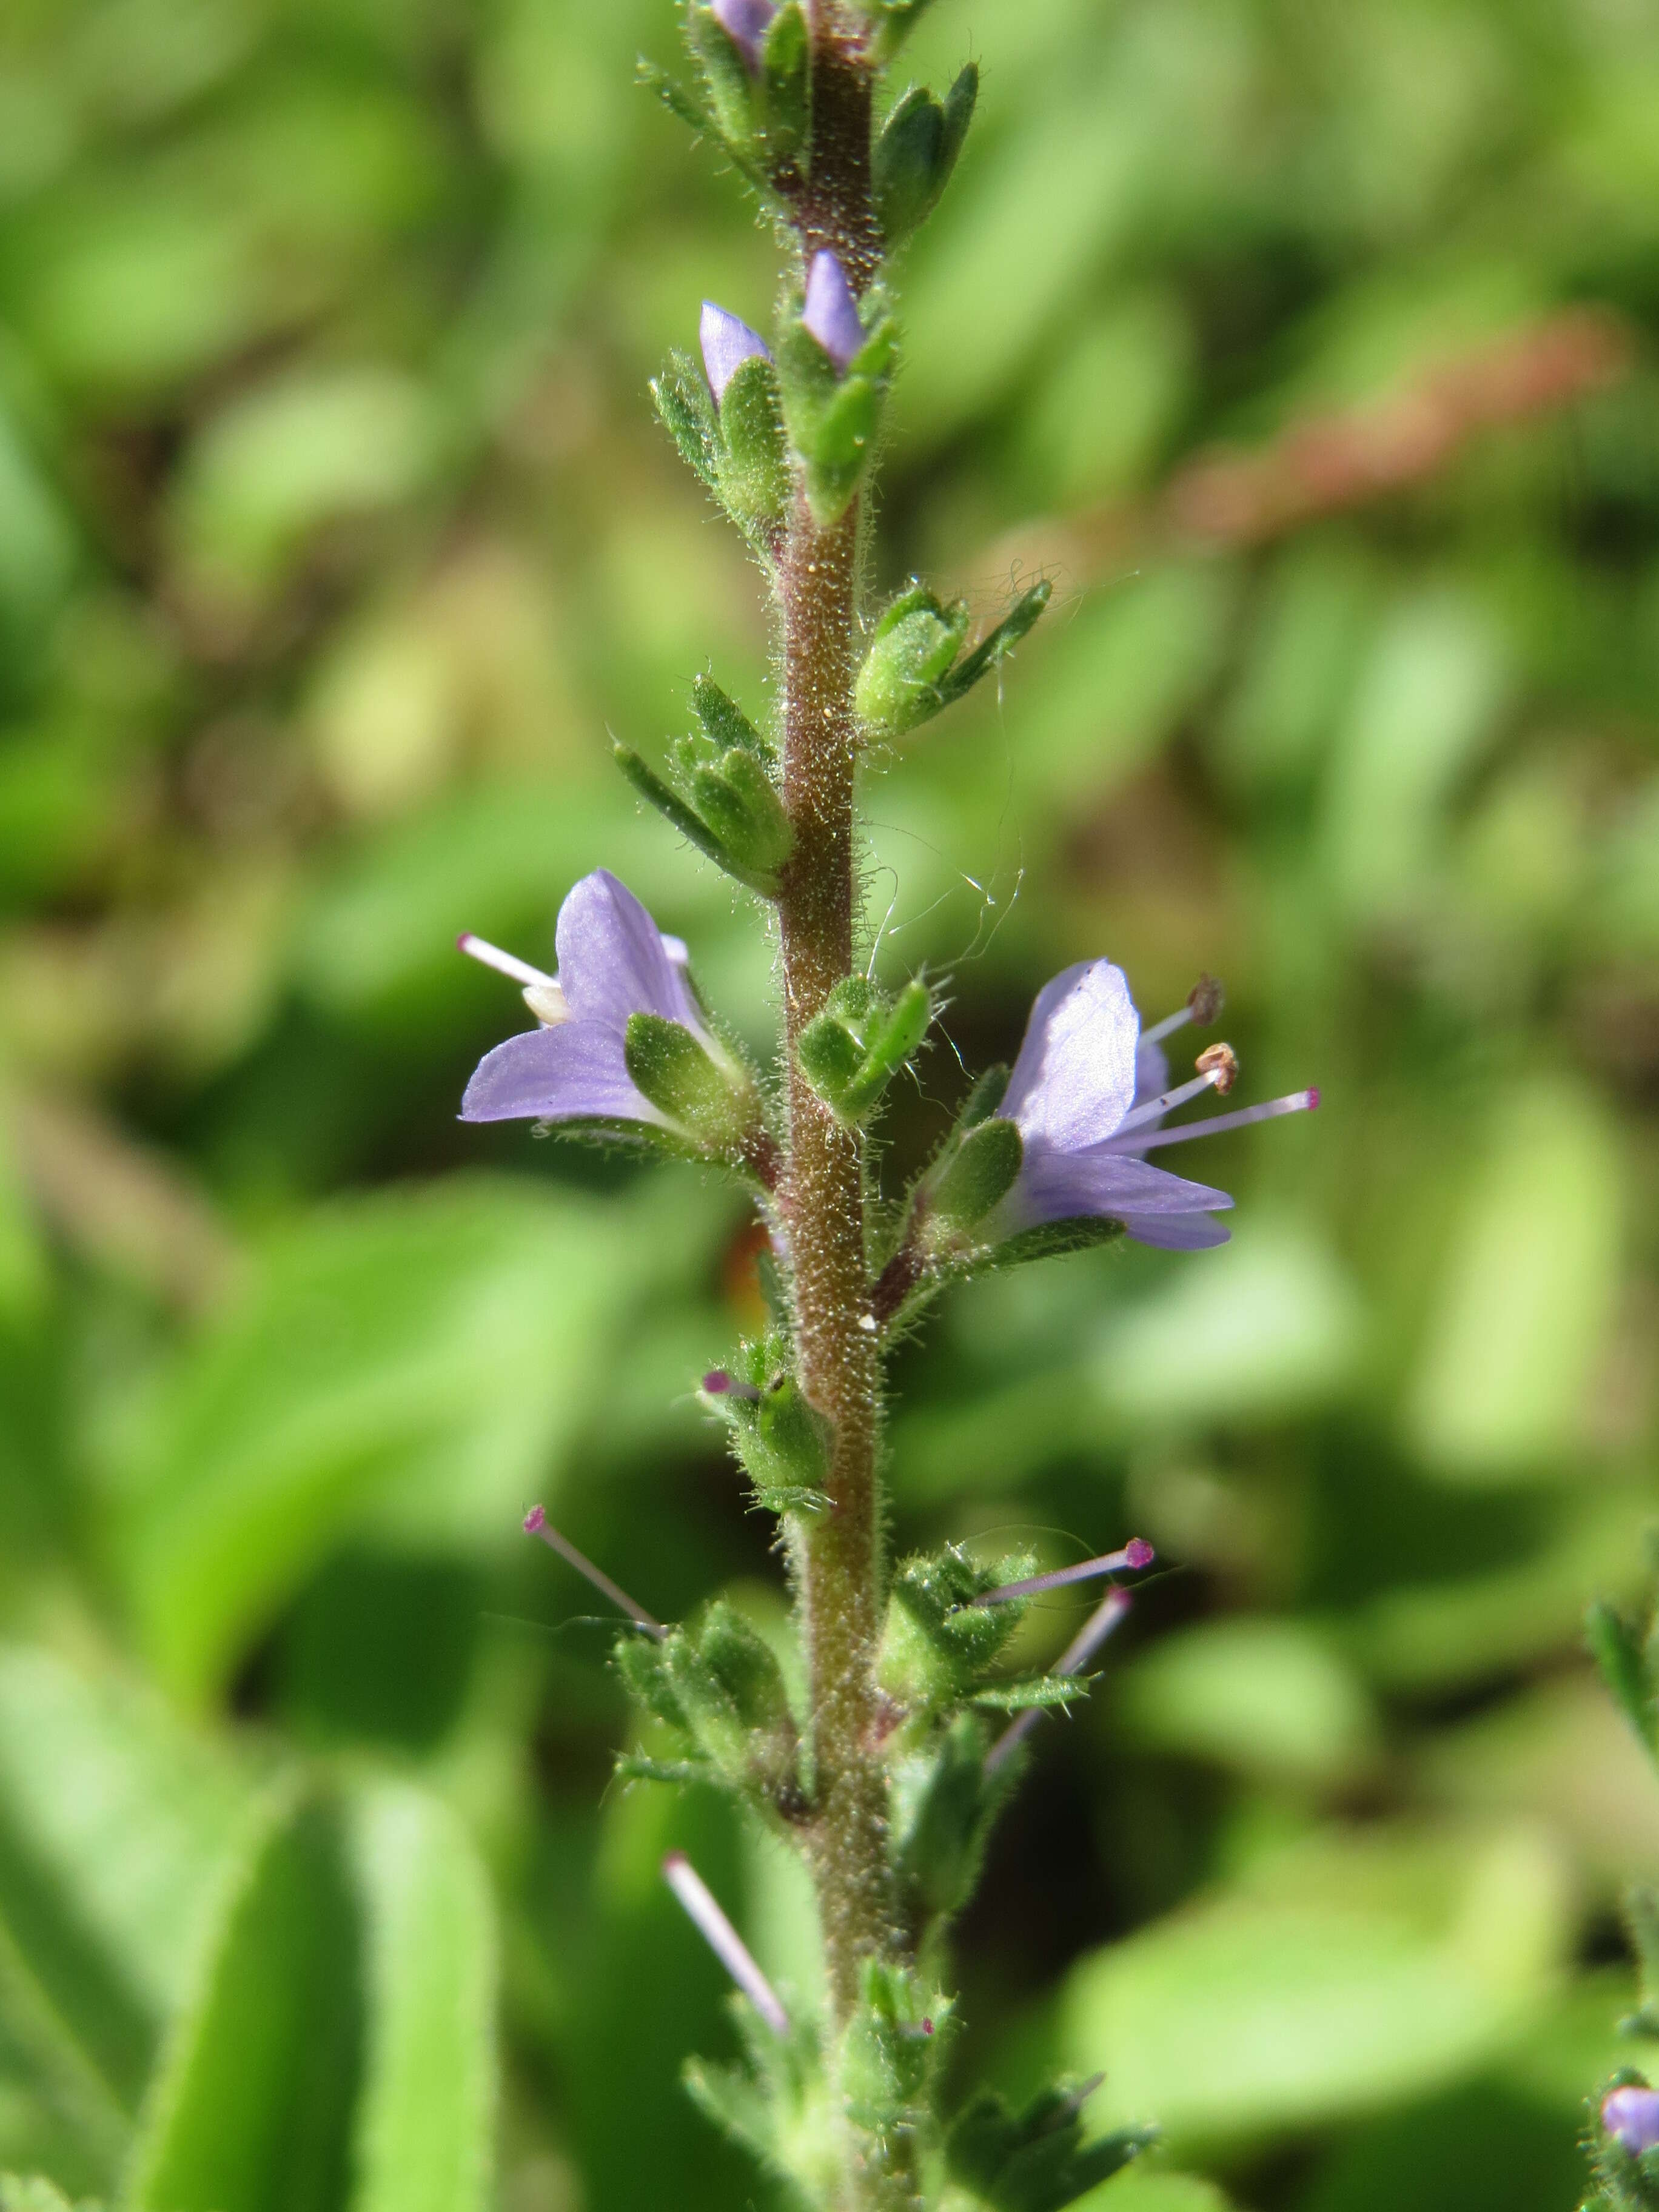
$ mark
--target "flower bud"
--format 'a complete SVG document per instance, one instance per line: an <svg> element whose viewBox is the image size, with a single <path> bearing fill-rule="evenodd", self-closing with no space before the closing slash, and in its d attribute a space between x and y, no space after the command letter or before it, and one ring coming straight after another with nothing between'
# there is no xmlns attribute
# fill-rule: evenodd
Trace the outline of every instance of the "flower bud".
<svg viewBox="0 0 1659 2212"><path fill-rule="evenodd" d="M980 1594L1031 1571L1030 1557L1004 1560L994 1572L981 1569L953 1546L936 1554L919 1556L905 1562L894 1577L876 1669L878 1684L896 1702L915 1711L946 1708L971 1696L979 1678L1006 1644L1024 1610L1020 1603L984 1609L973 1603Z"/></svg>
<svg viewBox="0 0 1659 2212"><path fill-rule="evenodd" d="M916 583L891 604L880 617L857 681L855 703L861 724L872 738L894 738L933 717L948 702L941 683L957 659L968 629L969 614L965 601L955 601L947 608L927 588Z"/></svg>
<svg viewBox="0 0 1659 2212"><path fill-rule="evenodd" d="M805 1027L798 1042L798 1060L811 1088L846 1121L855 1122L872 1109L895 1073L912 1057L924 1041L933 1014L931 994L919 978L907 984L896 1000L890 1001L866 978L845 978L831 993L820 1013Z"/></svg>
<svg viewBox="0 0 1659 2212"><path fill-rule="evenodd" d="M730 150L757 182L765 185L788 167L805 136L810 102L810 41L800 0L695 0L686 22L690 43L702 68L714 120Z"/></svg>
<svg viewBox="0 0 1659 2212"><path fill-rule="evenodd" d="M710 301L702 303L699 336L706 375L717 407L721 405L732 378L744 362L757 358L770 362L770 353L763 340L746 323Z"/></svg>
<svg viewBox="0 0 1659 2212"><path fill-rule="evenodd" d="M726 1783L736 1788L758 1786L774 1794L795 1784L799 1743L781 1669L771 1649L729 1602L719 1601L710 1606L695 1631L676 1633L665 1648L666 1670L674 1698L685 1715L689 1734Z"/></svg>
<svg viewBox="0 0 1659 2212"><path fill-rule="evenodd" d="M883 234L890 251L903 242L931 213L950 179L970 122L977 98L979 78L977 66L970 63L959 73L944 104L922 88L911 88L893 107L872 150L872 189Z"/></svg>
<svg viewBox="0 0 1659 2212"><path fill-rule="evenodd" d="M787 854L794 836L763 765L753 754L742 750L734 756L743 764L726 773L733 751L714 759L706 741L684 740L674 750L681 790L677 791L652 769L634 748L613 742L613 756L619 769L640 795L658 809L690 842L738 880L768 896L776 892L775 867ZM719 823L704 814L704 804L711 804ZM705 771L713 771L712 781L699 782Z"/></svg>
<svg viewBox="0 0 1659 2212"><path fill-rule="evenodd" d="M934 2032L950 2018L951 2000L927 1989L914 1969L877 1957L867 1957L861 1968L860 2002L843 2033L837 2078L854 2123L878 2137L916 2127L943 2039Z"/></svg>
<svg viewBox="0 0 1659 2212"><path fill-rule="evenodd" d="M780 1516L787 1512L817 1513L826 1506L830 1454L826 1425L807 1401L793 1376L781 1364L786 1346L775 1338L746 1349L747 1379L720 1369L703 1377L701 1394L703 1407L728 1425L734 1449L753 1486L757 1503Z"/></svg>
<svg viewBox="0 0 1659 2212"><path fill-rule="evenodd" d="M752 73L759 74L764 37L777 13L775 0L711 0L711 12L741 54Z"/></svg>
<svg viewBox="0 0 1659 2212"><path fill-rule="evenodd" d="M794 842L794 832L766 769L751 753L734 747L712 763L695 765L686 772L690 793L700 816L719 838L726 853L750 879L771 877L787 858Z"/></svg>
<svg viewBox="0 0 1659 2212"><path fill-rule="evenodd" d="M817 252L810 266L801 322L805 329L823 350L839 373L844 373L865 345L866 337L854 296L838 258L827 248Z"/></svg>
<svg viewBox="0 0 1659 2212"><path fill-rule="evenodd" d="M1632 2084L1615 2088L1603 2101L1601 2117L1604 2128L1633 2157L1659 2147L1659 2092L1644 2086Z"/></svg>

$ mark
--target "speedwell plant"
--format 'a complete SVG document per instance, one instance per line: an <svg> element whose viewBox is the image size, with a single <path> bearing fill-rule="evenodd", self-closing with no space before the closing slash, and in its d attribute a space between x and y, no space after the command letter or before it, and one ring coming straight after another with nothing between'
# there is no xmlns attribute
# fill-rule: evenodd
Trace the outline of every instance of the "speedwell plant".
<svg viewBox="0 0 1659 2212"><path fill-rule="evenodd" d="M684 20L693 81L657 85L668 106L721 149L756 194L783 257L775 327L765 337L715 304L702 310L699 362L674 354L653 390L678 450L754 551L774 623L781 682L773 725L757 727L709 674L691 683L691 728L659 763L618 745L619 769L672 827L751 894L778 946L783 1053L775 1073L751 1067L697 988L693 957L605 870L574 885L558 915L555 974L469 938L462 946L519 982L535 1024L489 1054L467 1086L462 1113L650 1146L727 1170L748 1187L766 1226L770 1327L702 1382L787 1562L804 1698L769 1644L725 1601L676 1626L654 1621L534 1512L528 1523L629 1617L616 1659L646 1718L631 1773L722 1788L803 1857L817 1898L825 1995L821 2013L771 1990L696 1871L676 1855L664 1874L732 1974L747 2065L690 2070L698 2100L805 2206L1055 2212L1127 2164L1146 2138L1133 2131L1087 2140L1085 2084L1061 2081L1018 2112L986 2091L942 2113L939 2064L952 2021L943 1937L974 1886L988 1827L1018 1777L1030 1723L1067 1698L1129 1600L1115 1582L1088 1626L1048 1674L1013 1680L998 1665L1030 1595L1054 1582L1144 1568L1151 1548L1135 1540L1055 1578L1017 1557L984 1565L956 1548L893 1564L884 1555L881 1478L884 1358L942 1286L975 1272L1119 1237L1192 1253L1224 1242L1227 1194L1154 1165L1149 1155L1212 1130L1314 1106L1312 1091L1173 1127L1166 1116L1202 1092L1231 1088L1237 1061L1218 1043L1173 1084L1165 1046L1220 1009L1207 980L1173 1016L1144 1030L1123 972L1103 957L1067 967L1038 994L1015 1065L984 1073L937 1155L905 1194L880 1191L872 1135L889 1085L926 1046L939 1009L927 979L878 988L860 961L859 790L862 759L942 713L1006 659L1048 601L1039 581L975 640L968 608L917 583L875 607L864 591L869 477L902 350L891 269L948 182L974 113L978 76L969 64L945 94L885 82L925 0L689 0Z"/></svg>

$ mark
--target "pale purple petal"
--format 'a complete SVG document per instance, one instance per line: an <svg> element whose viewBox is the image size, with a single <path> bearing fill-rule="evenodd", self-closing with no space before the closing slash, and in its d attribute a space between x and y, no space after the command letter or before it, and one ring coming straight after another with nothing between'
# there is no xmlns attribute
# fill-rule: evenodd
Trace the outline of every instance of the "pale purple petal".
<svg viewBox="0 0 1659 2212"><path fill-rule="evenodd" d="M1601 2114L1604 2127L1634 2156L1659 2146L1659 2092L1643 2086L1627 2085L1612 2091L1602 2103Z"/></svg>
<svg viewBox="0 0 1659 2212"><path fill-rule="evenodd" d="M742 363L752 358L771 359L770 351L758 334L738 318L707 300L702 305L700 325L700 342L707 377L717 406L722 400L730 380Z"/></svg>
<svg viewBox="0 0 1659 2212"><path fill-rule="evenodd" d="M1207 1212L1177 1213L1164 1217L1125 1216L1122 1227L1130 1237L1145 1245L1158 1249L1188 1251L1212 1249L1230 1241L1231 1230Z"/></svg>
<svg viewBox="0 0 1659 2212"><path fill-rule="evenodd" d="M1078 1151L1113 1133L1136 1096L1138 1018L1123 972L1104 959L1068 968L1045 987L1036 1000L1000 1113L1017 1124L1029 1148L1046 1144L1061 1151Z"/></svg>
<svg viewBox="0 0 1659 2212"><path fill-rule="evenodd" d="M683 971L674 963L650 914L610 872L601 869L580 880L565 899L557 921L558 981L576 1021L605 1025L620 1036L633 1012L647 1012L686 1026L701 1039L705 1034Z"/></svg>
<svg viewBox="0 0 1659 2212"><path fill-rule="evenodd" d="M1133 1105L1139 1108L1161 1095L1170 1088L1170 1072L1168 1058L1161 1045L1142 1037L1137 1045L1135 1061L1135 1087Z"/></svg>
<svg viewBox="0 0 1659 2212"><path fill-rule="evenodd" d="M850 285L836 255L826 248L816 252L809 270L802 324L840 372L844 370L866 343L866 335Z"/></svg>
<svg viewBox="0 0 1659 2212"><path fill-rule="evenodd" d="M1156 1218L1230 1209L1234 1202L1226 1193L1169 1174L1126 1154L1094 1149L1070 1152L1040 1140L1028 1146L1018 1178L1001 1206L1013 1230L1076 1218Z"/></svg>
<svg viewBox="0 0 1659 2212"><path fill-rule="evenodd" d="M712 0L712 12L741 52L751 72L757 72L761 64L763 42L777 10L775 0Z"/></svg>
<svg viewBox="0 0 1659 2212"><path fill-rule="evenodd" d="M489 1053L472 1075L464 1096L460 1119L481 1122L510 1119L621 1121L665 1126L665 1117L637 1091L625 1068L623 1028L574 1019L557 1027L515 1035Z"/></svg>
<svg viewBox="0 0 1659 2212"><path fill-rule="evenodd" d="M1135 1087L1132 1107L1137 1110L1165 1093L1170 1086L1168 1058L1160 1044L1142 1036L1137 1046L1135 1058ZM1133 1134L1113 1139L1117 1150L1139 1155L1142 1148L1137 1146ZM1151 1116L1135 1133L1152 1136L1165 1117L1161 1114Z"/></svg>

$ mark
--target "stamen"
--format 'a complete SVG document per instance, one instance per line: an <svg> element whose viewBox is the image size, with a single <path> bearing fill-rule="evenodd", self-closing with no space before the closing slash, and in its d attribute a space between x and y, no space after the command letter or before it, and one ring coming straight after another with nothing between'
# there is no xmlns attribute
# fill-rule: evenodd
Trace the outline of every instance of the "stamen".
<svg viewBox="0 0 1659 2212"><path fill-rule="evenodd" d="M1224 1003L1224 994L1220 982L1203 972L1184 1006L1154 1026L1141 1032L1142 1042L1158 1042L1190 1022L1200 1027L1208 1027L1218 1017Z"/></svg>
<svg viewBox="0 0 1659 2212"><path fill-rule="evenodd" d="M1151 1543L1137 1537L1117 1551L1070 1566L1006 1585L975 1597L971 1602L976 1607L985 1607L1124 1570L1139 1570L1151 1565L1156 1554Z"/></svg>
<svg viewBox="0 0 1659 2212"><path fill-rule="evenodd" d="M1210 1075L1218 1093L1224 1096L1234 1086L1239 1070L1237 1056L1233 1048L1224 1042L1218 1042L1205 1049L1195 1060L1195 1067L1200 1073Z"/></svg>
<svg viewBox="0 0 1659 2212"><path fill-rule="evenodd" d="M544 1507L538 1504L526 1516L523 1524L525 1533L540 1539L565 1560L610 1601L659 1641L666 1637L665 1627L646 1612L548 1521Z"/></svg>
<svg viewBox="0 0 1659 2212"><path fill-rule="evenodd" d="M1113 1140L1156 1119L1208 1090L1224 1088L1219 1068L1213 1067L1130 1111L1113 1133Z"/></svg>
<svg viewBox="0 0 1659 2212"><path fill-rule="evenodd" d="M1115 1586L1106 1595L1049 1673L1060 1677L1078 1674L1132 1609L1133 1600L1129 1590ZM1042 1708L1031 1708L1016 1717L990 1750L985 1760L985 1772L993 1773L1010 1757L1042 1717Z"/></svg>
<svg viewBox="0 0 1659 2212"><path fill-rule="evenodd" d="M1293 1113L1316 1110L1321 1101L1318 1088L1312 1088L1270 1101L1170 1129L1162 1129L1136 1139L1133 1149L1139 1152L1207 1135ZM1102 1150L1116 1150L1126 1123L1103 1144Z"/></svg>
<svg viewBox="0 0 1659 2212"><path fill-rule="evenodd" d="M457 940L458 949L465 955L526 988L538 988L552 985L555 978L469 932L459 936Z"/></svg>
<svg viewBox="0 0 1659 2212"><path fill-rule="evenodd" d="M1194 1021L1200 1027L1208 1027L1218 1018L1225 1004L1224 988L1218 980L1201 971L1199 981L1188 998L1188 1006Z"/></svg>
<svg viewBox="0 0 1659 2212"><path fill-rule="evenodd" d="M747 1996L768 2026L781 2038L788 2035L789 2021L784 2008L724 1911L683 1853L677 1851L669 1853L662 1862L662 1874L681 1905L738 1988Z"/></svg>
<svg viewBox="0 0 1659 2212"><path fill-rule="evenodd" d="M525 989L521 994L526 1005L543 1027L550 1028L560 1026L572 1018L571 1011L564 994L556 980Z"/></svg>
<svg viewBox="0 0 1659 2212"><path fill-rule="evenodd" d="M457 939L458 950L520 985L526 1003L542 1027L556 1027L571 1018L569 1006L556 979L471 933L465 933Z"/></svg>

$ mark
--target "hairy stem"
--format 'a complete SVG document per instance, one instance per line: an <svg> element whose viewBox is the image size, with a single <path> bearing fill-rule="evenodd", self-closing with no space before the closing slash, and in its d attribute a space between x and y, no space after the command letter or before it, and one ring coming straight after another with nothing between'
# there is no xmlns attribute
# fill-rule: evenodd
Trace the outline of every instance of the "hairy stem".
<svg viewBox="0 0 1659 2212"><path fill-rule="evenodd" d="M812 1702L818 1806L812 1852L833 2002L843 2020L856 2000L860 1959L883 1942L887 1923L883 1790L875 1736L876 1705L872 1666L878 1624L879 1573L876 1455L878 1349L868 1315L860 1146L804 1082L793 1059L797 1039L850 964L853 893L851 659L856 555L856 517L820 533L802 503L790 533L784 588L787 687L785 794L798 838L781 900L791 1155L781 1194L793 1261L801 1382L807 1397L833 1425L830 1510L805 1537L801 1579Z"/></svg>
<svg viewBox="0 0 1659 2212"><path fill-rule="evenodd" d="M860 1962L890 1939L884 1789L876 1737L877 1703L872 1671L881 1597L877 1462L878 1359L865 1261L863 1167L858 1136L842 1127L802 1079L795 1057L799 1034L851 966L854 907L853 802L857 731L852 696L859 640L857 505L831 526L820 529L802 495L796 499L780 570L785 685L784 797L797 840L779 895L788 1077L789 1158L779 1195L792 1253L801 1386L833 1430L829 1511L806 1533L798 1558L812 1705L817 1799L811 1845L833 2007L843 2022L857 2001ZM852 37L822 1L815 12L814 122L809 182L797 207L797 225L805 254L829 246L860 287L873 269L877 234L869 198L871 82Z"/></svg>

